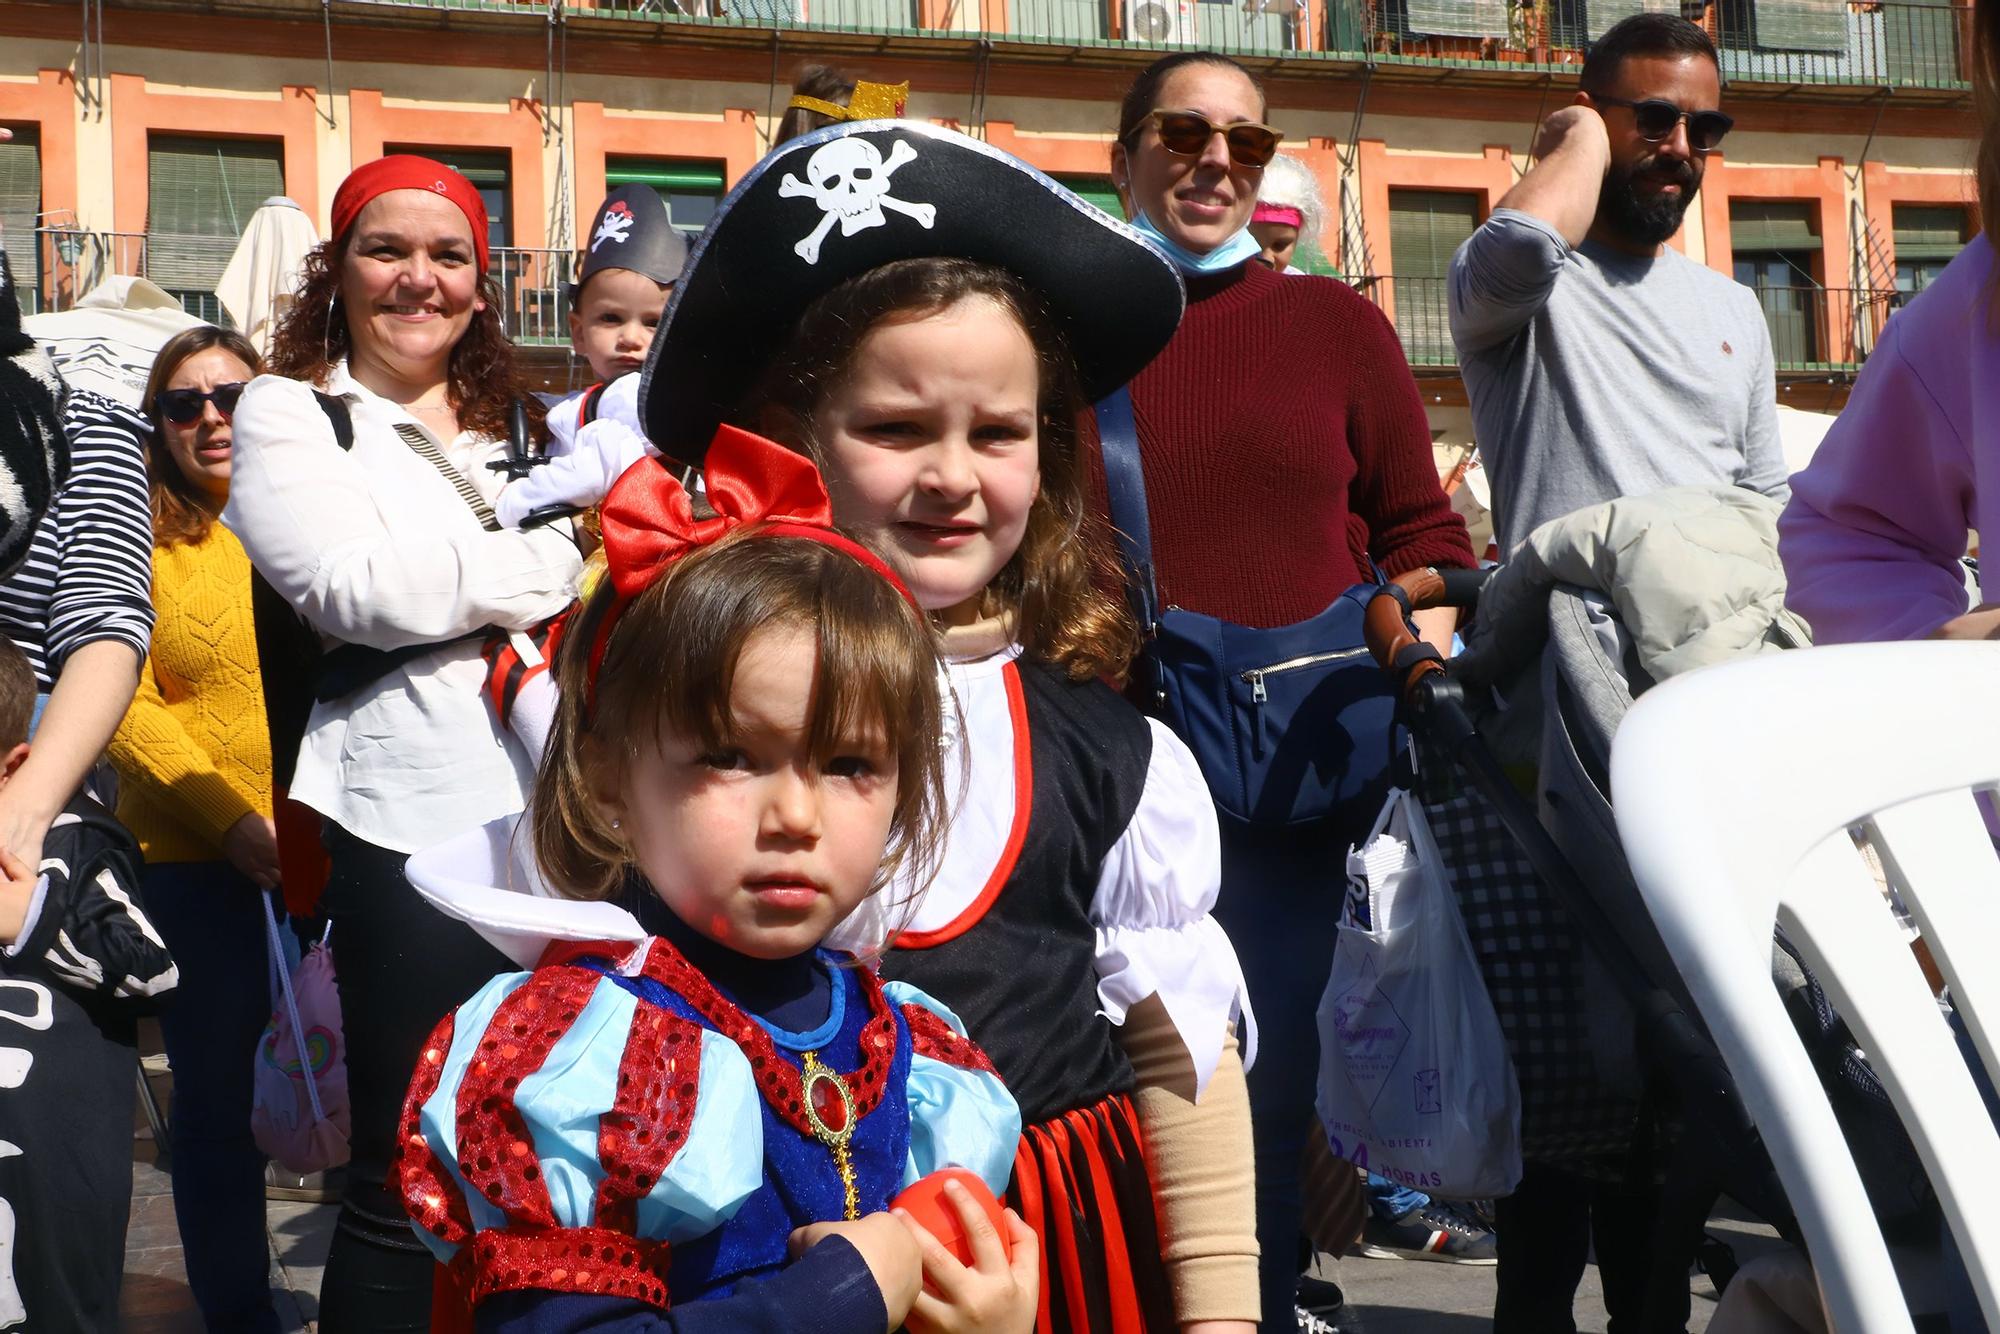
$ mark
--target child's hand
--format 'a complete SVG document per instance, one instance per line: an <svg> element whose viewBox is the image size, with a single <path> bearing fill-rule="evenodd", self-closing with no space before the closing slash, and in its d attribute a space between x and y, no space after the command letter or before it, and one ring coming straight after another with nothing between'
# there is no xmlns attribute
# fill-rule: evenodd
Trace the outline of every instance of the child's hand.
<svg viewBox="0 0 2000 1334"><path fill-rule="evenodd" d="M925 1269L916 1241L905 1225L887 1212L878 1212L854 1221L817 1223L795 1230L789 1238L789 1250L794 1259L830 1236L841 1236L859 1251L880 1291L888 1314L888 1331L902 1327L921 1288Z"/></svg>
<svg viewBox="0 0 2000 1334"><path fill-rule="evenodd" d="M974 1266L965 1266L905 1210L894 1211L920 1247L926 1288L915 1298L905 1326L915 1334L1024 1334L1034 1328L1039 1298L1040 1243L1031 1229L1009 1208L1003 1215L1009 1235L1005 1245L986 1213L962 1185L954 1181L945 1185L945 1194L958 1215L973 1250Z"/></svg>
<svg viewBox="0 0 2000 1334"><path fill-rule="evenodd" d="M11 945L16 942L25 926L27 914L39 876L5 848L0 848L0 944Z"/></svg>

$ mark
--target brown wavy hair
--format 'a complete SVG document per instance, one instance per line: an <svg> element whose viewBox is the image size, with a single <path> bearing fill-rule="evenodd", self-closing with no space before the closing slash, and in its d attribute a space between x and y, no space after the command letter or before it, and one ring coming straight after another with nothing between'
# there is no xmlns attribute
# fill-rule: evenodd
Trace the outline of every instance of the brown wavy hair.
<svg viewBox="0 0 2000 1334"><path fill-rule="evenodd" d="M1085 474L1077 423L1084 405L1067 339L1039 295L1006 269L962 258L928 257L894 261L838 285L811 304L766 372L738 420L762 425L775 409L777 432L826 467L825 452L813 435L813 420L829 395L848 376L863 338L882 322L921 319L973 298L992 300L1018 320L1037 352L1039 377L1038 434L1040 489L1030 511L1021 546L988 587L984 614L1008 614L1025 653L1061 667L1074 681L1099 676L1122 678L1139 646L1138 624L1125 604L1105 590L1120 586L1106 532L1086 505Z"/></svg>
<svg viewBox="0 0 2000 1334"><path fill-rule="evenodd" d="M249 367L252 377L264 373L264 358L253 345L237 332L203 324L174 335L161 348L150 370L142 401L151 428L146 439L146 460L154 545L163 547L204 541L217 516L213 500L194 483L175 460L165 438L165 425L158 404L159 396L182 365L197 354L219 347Z"/></svg>
<svg viewBox="0 0 2000 1334"><path fill-rule="evenodd" d="M505 295L490 271L480 276L476 293L483 305L451 352L447 372L447 397L462 427L494 440L508 437L511 405L518 400L525 404L532 432L546 439L545 407L528 387L500 314L505 305ZM344 313L339 310L340 267L351 238L350 234L322 242L306 255L296 299L275 330L269 371L323 388L335 363L351 355L352 339Z"/></svg>
<svg viewBox="0 0 2000 1334"><path fill-rule="evenodd" d="M635 866L631 853L594 798L603 765L626 765L640 739L672 734L720 751L731 745L733 675L745 645L758 630L799 626L815 635L818 651L808 724L814 766L822 768L865 738L879 737L898 764L898 790L889 843L871 893L908 868L912 885L926 885L937 864L943 836L943 719L934 636L926 618L887 580L852 556L810 539L760 535L754 529L738 531L681 559L618 614L593 684L588 665L600 629L615 604L611 580L601 578L583 600L557 648L558 709L536 781L532 833L537 862L552 886L573 899L600 899L615 893Z"/></svg>
<svg viewBox="0 0 2000 1334"><path fill-rule="evenodd" d="M845 107L854 93L856 77L845 70L821 64L807 64L798 71L791 92L793 96L804 95ZM834 118L818 111L788 106L779 121L771 142L773 148L811 131L836 123Z"/></svg>

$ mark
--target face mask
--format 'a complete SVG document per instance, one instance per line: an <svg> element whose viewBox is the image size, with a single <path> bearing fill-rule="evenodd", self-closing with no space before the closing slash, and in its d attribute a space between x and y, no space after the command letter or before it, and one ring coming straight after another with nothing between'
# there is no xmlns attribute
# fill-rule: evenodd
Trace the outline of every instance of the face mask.
<svg viewBox="0 0 2000 1334"><path fill-rule="evenodd" d="M1142 210L1137 214L1131 225L1164 251L1182 273L1192 275L1218 273L1235 267L1260 253L1261 248L1246 226L1206 254L1198 254L1171 240L1154 225Z"/></svg>

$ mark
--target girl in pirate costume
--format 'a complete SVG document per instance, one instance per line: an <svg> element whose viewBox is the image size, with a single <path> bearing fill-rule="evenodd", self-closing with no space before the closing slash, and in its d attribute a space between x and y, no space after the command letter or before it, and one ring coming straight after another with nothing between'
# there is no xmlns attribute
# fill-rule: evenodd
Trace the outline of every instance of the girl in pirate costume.
<svg viewBox="0 0 2000 1334"><path fill-rule="evenodd" d="M536 876L509 865L524 849L503 824L416 855L408 871L422 893L534 971L500 975L445 1019L425 1045L406 1102L395 1182L420 1233L448 1268L443 1307L472 1305L481 1331L766 1330L1026 1329L1033 1314L1032 1236L1012 1219L1013 1268L989 1223L974 1267L959 1265L884 1211L906 1184L954 1163L1002 1186L1020 1126L1014 1102L942 1005L817 948L831 927L900 864L930 860L939 794L940 705L928 626L881 558L831 529L827 497L811 463L757 436L724 430L709 453L702 515L665 465L643 460L617 481L601 508L606 574L581 605L555 660L561 703L531 808ZM939 1291L917 1296L920 1273Z"/></svg>
<svg viewBox="0 0 2000 1334"><path fill-rule="evenodd" d="M1228 941L1208 916L1220 875L1213 804L1187 749L1097 679L1122 673L1138 636L1123 606L1098 591L1098 536L1086 529L1075 425L1080 405L1128 380L1173 334L1183 292L1171 265L1131 233L1016 159L948 131L909 122L861 121L823 128L775 150L732 192L696 250L655 344L640 395L649 437L669 456L691 461L720 420L755 428L813 455L825 468L836 516L886 550L942 634L948 658L948 835L936 879L907 876L851 918L841 937L864 951L888 944L882 974L920 986L957 1010L1020 1101L1026 1123L1007 1197L1042 1239L1041 1330L1126 1331L1245 1327L1258 1313L1248 1113L1232 1025L1244 1011L1243 980Z"/></svg>

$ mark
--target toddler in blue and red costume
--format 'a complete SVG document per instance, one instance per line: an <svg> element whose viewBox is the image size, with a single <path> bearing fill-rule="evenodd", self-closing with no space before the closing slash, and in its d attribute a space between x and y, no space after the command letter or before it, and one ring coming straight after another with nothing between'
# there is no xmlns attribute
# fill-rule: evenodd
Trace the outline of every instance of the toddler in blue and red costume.
<svg viewBox="0 0 2000 1334"><path fill-rule="evenodd" d="M959 1197L976 1258L960 1265L920 1229L884 1211L907 1184L955 1164L1002 1188L1020 1131L1018 1109L984 1056L940 1003L818 946L836 923L902 867L933 859L942 794L940 702L931 632L901 583L875 553L832 530L826 493L811 463L761 438L725 427L708 453L702 513L659 461L643 460L614 485L601 510L606 574L578 608L555 657L561 703L526 825L493 825L411 859L418 889L533 970L497 977L438 1026L425 1048L407 1101L397 1176L404 1203L451 1276L447 1295L485 1331L768 1329L1026 1329L1035 1309L1034 1236L1012 1216L1005 1239Z"/></svg>

